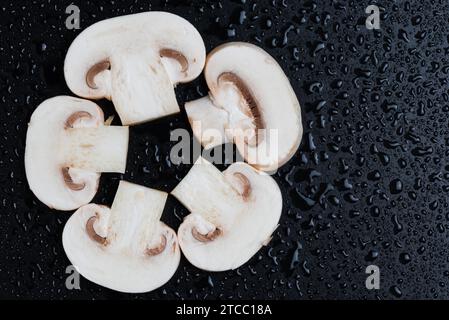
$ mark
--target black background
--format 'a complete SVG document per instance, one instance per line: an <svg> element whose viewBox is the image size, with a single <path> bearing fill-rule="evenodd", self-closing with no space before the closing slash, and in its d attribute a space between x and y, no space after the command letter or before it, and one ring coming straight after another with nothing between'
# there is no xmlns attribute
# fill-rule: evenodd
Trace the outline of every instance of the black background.
<svg viewBox="0 0 449 320"><path fill-rule="evenodd" d="M449 214L448 210L449 168L446 158L449 152L447 75L449 71L448 51L449 5L448 1L249 1L78 1L81 12L81 30L68 30L65 26L67 1L10 1L0 0L0 206L0 298L65 299L95 298L204 299L214 298L341 299L449 298L449 276L448 245ZM220 273L210 273L196 269L183 258L176 274L165 286L148 294L130 295L114 292L82 279L81 290L67 290L65 269L70 264L62 248L61 233L70 214L50 210L38 201L28 189L23 162L27 122L38 104L54 95L71 94L63 79L63 61L69 45L82 29L102 19L148 10L163 10L181 15L195 25L203 36L208 51L226 41L246 41L259 45L275 57L288 76L302 106L304 136L299 152L274 177L283 191L284 207L280 225L271 243L238 270ZM170 162L170 131L176 128L189 128L184 112L175 116L131 128L127 171L125 175L104 174L94 202L110 205L120 178L170 192L189 170L189 165L174 166ZM201 77L194 82L176 88L179 104L206 95L207 87ZM170 196L162 219L176 229L188 211ZM365 288L365 268L372 263L380 267L381 289L370 291ZM371 3L381 7L381 30L367 30L365 9ZM108 116L114 112L111 102L99 101Z"/></svg>

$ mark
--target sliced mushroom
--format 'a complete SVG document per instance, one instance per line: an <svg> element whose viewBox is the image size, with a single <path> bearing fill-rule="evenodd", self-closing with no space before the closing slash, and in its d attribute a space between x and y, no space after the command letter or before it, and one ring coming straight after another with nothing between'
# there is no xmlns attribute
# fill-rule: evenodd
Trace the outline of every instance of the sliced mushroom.
<svg viewBox="0 0 449 320"><path fill-rule="evenodd" d="M246 163L235 163L222 173L210 163L200 157L186 176L171 193L188 208L191 214L186 217L178 230L178 240L183 253L192 264L201 269L212 271L223 271L237 268L249 260L261 247L269 242L272 234L278 225L282 209L282 197L278 185L270 176L263 172L258 171Z"/></svg>
<svg viewBox="0 0 449 320"><path fill-rule="evenodd" d="M27 132L25 156L25 169L30 188L38 199L50 207L61 210L72 210L90 202L97 191L100 172L114 172L125 173L128 144L128 127L114 126L105 126L103 111L94 103L86 100L65 96L60 96L46 100L40 104L31 117Z"/></svg>
<svg viewBox="0 0 449 320"><path fill-rule="evenodd" d="M175 84L192 81L201 73L205 62L205 47L201 36L192 24L177 15L157 11L136 14L109 19L96 23L85 30L74 40L67 53L64 70L66 81L70 89L79 96L96 99L105 98L112 100L123 124L130 125L148 121L179 112L179 108L174 91Z"/></svg>
<svg viewBox="0 0 449 320"><path fill-rule="evenodd" d="M259 47L246 43L233 42L217 47L208 55L205 68L205 76L210 92L208 97L186 103L186 111L195 136L205 148L210 148L226 142L234 142L243 158L250 164L260 170L269 171L275 170L289 160L298 149L302 136L301 110L296 95L283 71L276 61L266 52Z"/></svg>
<svg viewBox="0 0 449 320"><path fill-rule="evenodd" d="M70 261L85 278L97 284L117 291L133 293L147 292L155 289L166 283L174 274L179 264L180 258L180 251L175 231L160 221L167 197L166 193L127 182L121 181L111 208L94 204L88 204L78 209L70 218L64 228L63 235L63 247Z"/></svg>

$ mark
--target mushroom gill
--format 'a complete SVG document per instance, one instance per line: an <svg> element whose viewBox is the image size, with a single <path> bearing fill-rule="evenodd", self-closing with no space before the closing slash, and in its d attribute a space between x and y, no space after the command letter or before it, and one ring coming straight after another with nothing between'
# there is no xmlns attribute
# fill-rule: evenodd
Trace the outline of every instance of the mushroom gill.
<svg viewBox="0 0 449 320"><path fill-rule="evenodd" d="M249 179L243 174L239 172L235 172L233 175L238 181L241 185L242 189L241 193L240 193L244 200L248 200L251 194L251 185Z"/></svg>
<svg viewBox="0 0 449 320"><path fill-rule="evenodd" d="M92 89L97 89L97 85L95 83L94 79L96 75L105 70L106 70L110 69L111 65L109 61L110 60L104 60L102 61L97 63L90 68L86 74L86 82L88 86Z"/></svg>
<svg viewBox="0 0 449 320"><path fill-rule="evenodd" d="M192 236L197 240L201 242L209 242L214 240L219 236L220 236L222 232L221 231L219 228L217 228L213 231L210 232L206 234L201 234L195 227L193 228L192 229Z"/></svg>
<svg viewBox="0 0 449 320"><path fill-rule="evenodd" d="M67 118L67 119L65 123L65 128L73 128L76 121L77 121L82 118L91 118L92 116L89 112L85 111L78 111L73 113Z"/></svg>

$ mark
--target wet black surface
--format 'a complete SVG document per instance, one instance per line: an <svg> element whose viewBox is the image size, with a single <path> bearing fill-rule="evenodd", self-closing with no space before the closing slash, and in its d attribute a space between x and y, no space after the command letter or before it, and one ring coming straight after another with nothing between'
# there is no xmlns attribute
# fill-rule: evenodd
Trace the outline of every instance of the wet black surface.
<svg viewBox="0 0 449 320"><path fill-rule="evenodd" d="M70 94L63 80L63 60L69 45L79 32L65 29L65 10L70 1L0 1L0 120L0 203L0 298L163 298L286 298L290 299L345 298L356 299L449 298L448 228L449 165L445 158L449 152L448 115L449 110L447 76L449 69L448 17L449 5L448 1L377 1L382 13L381 30L367 30L365 8L375 1L221 1L132 1L134 5L105 1L80 2L82 29L104 18L150 10L164 10L179 14L193 23L203 35L208 50L226 41L241 40L260 45L277 59L290 79L301 103L305 133L301 147L295 157L274 176L283 191L285 206L280 224L272 242L239 270L221 273L208 273L194 268L183 258L178 271L169 283L154 292L142 295L125 295L105 289L83 279L80 290L67 290L65 269L70 264L64 253L61 242L62 229L70 214L50 210L38 201L28 189L23 162L27 122L36 106L45 99L59 94ZM128 168L124 179L167 191L171 190L190 168L186 165L177 167L169 163L170 130L189 127L184 113L132 129ZM95 202L110 205L121 176L115 174L104 174ZM202 79L177 88L179 104L206 94L207 89ZM187 210L170 197L162 219L176 229ZM365 287L365 268L372 263L379 266L381 274L380 290L369 291ZM110 102L100 101L107 114L114 113Z"/></svg>

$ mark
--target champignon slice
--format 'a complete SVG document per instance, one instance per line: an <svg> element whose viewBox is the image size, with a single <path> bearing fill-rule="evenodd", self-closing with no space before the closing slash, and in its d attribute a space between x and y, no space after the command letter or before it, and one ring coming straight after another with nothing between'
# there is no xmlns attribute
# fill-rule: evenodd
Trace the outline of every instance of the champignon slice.
<svg viewBox="0 0 449 320"><path fill-rule="evenodd" d="M210 148L225 142L232 141L236 144L237 148L245 160L259 170L268 171L274 171L290 159L299 147L303 131L302 127L300 106L294 91L280 66L267 52L256 46L247 43L233 42L218 47L211 52L206 59L205 76L210 92L208 97L186 103L186 111L195 136L205 148Z"/></svg>
<svg viewBox="0 0 449 320"><path fill-rule="evenodd" d="M263 172L258 171L246 163L235 163L222 173L204 158L199 158L187 175L171 193L188 208L191 214L186 217L178 230L178 240L183 253L192 264L201 269L212 271L223 271L237 268L246 262L264 245L270 241L272 233L277 227L282 209L282 197L278 185L270 176Z"/></svg>
<svg viewBox="0 0 449 320"><path fill-rule="evenodd" d="M189 64L187 58L180 52L172 49L164 48L160 50L160 54L161 58L165 58L170 59L166 61L168 61L175 60L179 65L181 69L180 71L186 73L189 67ZM180 68L176 68L174 69L178 69Z"/></svg>
<svg viewBox="0 0 449 320"><path fill-rule="evenodd" d="M84 30L74 41L68 51L65 61L64 71L67 84L74 93L82 97L95 99L106 98L112 101L124 125L138 124L179 112L179 108L174 91L176 84L192 81L201 73L205 62L205 47L201 36L192 24L177 15L154 11L118 17L101 21Z"/></svg>
<svg viewBox="0 0 449 320"><path fill-rule="evenodd" d="M65 96L60 96L46 100L40 104L31 117L26 138L25 161L26 174L30 188L38 199L50 207L61 210L72 210L88 203L96 193L101 172L114 172L125 173L128 144L128 127L114 126L105 126L103 112L95 103L86 100Z"/></svg>
<svg viewBox="0 0 449 320"><path fill-rule="evenodd" d="M121 181L111 208L94 204L88 204L78 209L70 218L64 228L63 235L63 247L70 261L85 278L97 284L117 291L133 293L147 292L155 289L166 283L174 274L179 264L180 258L180 251L175 231L160 221L167 197L166 193L127 182Z"/></svg>

